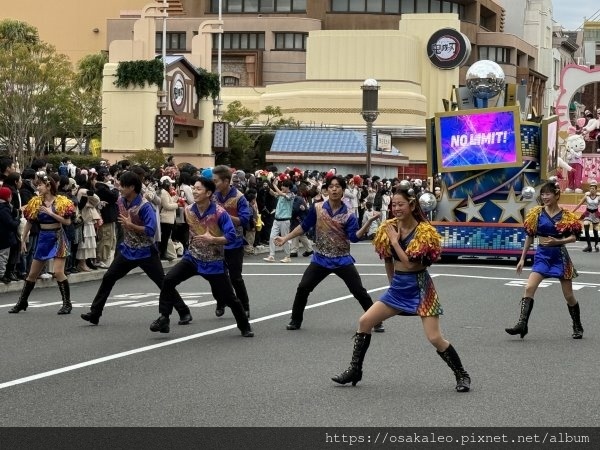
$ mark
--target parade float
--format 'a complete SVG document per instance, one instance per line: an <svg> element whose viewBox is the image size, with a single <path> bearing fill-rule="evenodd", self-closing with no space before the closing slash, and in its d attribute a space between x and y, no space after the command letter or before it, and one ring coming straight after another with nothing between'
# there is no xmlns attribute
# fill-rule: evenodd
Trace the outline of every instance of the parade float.
<svg viewBox="0 0 600 450"><path fill-rule="evenodd" d="M427 121L428 172L441 188L431 222L443 238L442 260L454 260L461 256L520 257L526 235L523 226L524 217L529 210L538 205L536 187L555 174L558 163L558 120L557 116L531 121L521 120L528 117L518 102L507 100L503 70L496 63L485 60L474 63L467 72L467 87L472 95L475 108L452 110L437 113ZM488 107L488 101L494 97L501 106ZM532 260L535 248L530 248L527 259Z"/></svg>

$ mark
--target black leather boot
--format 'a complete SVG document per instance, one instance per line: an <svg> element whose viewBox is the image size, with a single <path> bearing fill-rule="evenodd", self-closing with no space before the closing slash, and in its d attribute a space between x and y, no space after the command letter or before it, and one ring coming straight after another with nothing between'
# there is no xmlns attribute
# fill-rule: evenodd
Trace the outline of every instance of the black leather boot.
<svg viewBox="0 0 600 450"><path fill-rule="evenodd" d="M331 378L335 383L344 384L351 382L354 387L362 378L362 367L365 356L370 344L371 338L371 334L357 332L354 336L354 347L350 366L343 372L341 374Z"/></svg>
<svg viewBox="0 0 600 450"><path fill-rule="evenodd" d="M469 392L471 380L469 375L463 367L459 356L453 346L450 345L445 351L441 352L437 351L438 355L444 360L454 373L457 383L455 389L459 392Z"/></svg>
<svg viewBox="0 0 600 450"><path fill-rule="evenodd" d="M63 305L56 314L60 315L70 314L72 310L72 306L70 298L70 288L67 278L63 281L57 281L58 286L61 294Z"/></svg>
<svg viewBox="0 0 600 450"><path fill-rule="evenodd" d="M520 337L523 339L528 332L528 322L534 303L534 299L530 297L523 297L520 303L521 309L519 318L517 322L514 327L510 328L505 328L506 332L511 335L515 335L520 334Z"/></svg>
<svg viewBox="0 0 600 450"><path fill-rule="evenodd" d="M579 303L572 306L568 305L569 312L573 321L573 330L572 339L582 339L584 329L583 328L580 319L580 310Z"/></svg>
<svg viewBox="0 0 600 450"><path fill-rule="evenodd" d="M24 285L19 298L15 306L8 311L9 313L14 314L19 313L21 310L26 311L28 304L28 300L29 296L33 289L36 283L31 281L25 280Z"/></svg>

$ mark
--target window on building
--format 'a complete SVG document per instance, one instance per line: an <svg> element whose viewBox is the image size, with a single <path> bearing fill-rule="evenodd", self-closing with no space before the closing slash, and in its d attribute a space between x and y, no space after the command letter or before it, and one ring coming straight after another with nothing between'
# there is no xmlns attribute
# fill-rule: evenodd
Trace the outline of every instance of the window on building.
<svg viewBox="0 0 600 450"><path fill-rule="evenodd" d="M414 0L401 0L401 13L414 13L415 11L415 4Z"/></svg>
<svg viewBox="0 0 600 450"><path fill-rule="evenodd" d="M222 8L222 13L266 13L279 12L283 13L288 12L306 12L306 0L221 0ZM211 13L218 13L219 9L219 0L211 0L211 4L210 9Z"/></svg>
<svg viewBox="0 0 600 450"><path fill-rule="evenodd" d="M222 79L222 85L225 86L239 86L240 81L239 77L233 76L223 76Z"/></svg>
<svg viewBox="0 0 600 450"><path fill-rule="evenodd" d="M479 59L490 60L496 62L500 64L510 64L510 58L511 52L509 48L499 47L479 46L478 50L479 52Z"/></svg>
<svg viewBox="0 0 600 450"><path fill-rule="evenodd" d="M396 14L400 13L400 4L398 0L385 0L384 3L384 8L386 13L390 13L391 14L396 13Z"/></svg>
<svg viewBox="0 0 600 450"><path fill-rule="evenodd" d="M400 14L421 13L457 13L462 21L465 6L452 1L438 0L331 0L331 12L378 13Z"/></svg>
<svg viewBox="0 0 600 450"><path fill-rule="evenodd" d="M275 33L275 49L282 50L306 50L306 43L308 35L307 33Z"/></svg>
<svg viewBox="0 0 600 450"><path fill-rule="evenodd" d="M166 32L166 51L186 51L186 32ZM162 32L156 32L155 49L157 53L162 51L163 36Z"/></svg>
<svg viewBox="0 0 600 450"><path fill-rule="evenodd" d="M222 49L227 50L234 50L238 49L251 50L264 50L265 46L265 38L264 33L223 33L222 38ZM218 49L218 36L216 33L213 37L213 49Z"/></svg>

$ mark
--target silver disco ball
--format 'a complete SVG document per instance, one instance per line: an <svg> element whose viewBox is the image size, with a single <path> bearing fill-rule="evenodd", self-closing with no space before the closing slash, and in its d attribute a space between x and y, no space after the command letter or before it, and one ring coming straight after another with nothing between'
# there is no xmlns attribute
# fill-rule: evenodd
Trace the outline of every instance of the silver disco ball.
<svg viewBox="0 0 600 450"><path fill-rule="evenodd" d="M468 70L466 76L466 85L474 97L481 99L489 99L498 95L505 85L505 75L502 69L496 62L488 60L480 60L471 65Z"/></svg>
<svg viewBox="0 0 600 450"><path fill-rule="evenodd" d="M533 199L535 195L535 188L531 186L527 186L522 189L521 194L522 198L528 200Z"/></svg>
<svg viewBox="0 0 600 450"><path fill-rule="evenodd" d="M427 192L427 193L422 194L419 198L419 203L422 210L426 213L433 211L436 207L437 205L437 201L435 197L432 193Z"/></svg>
<svg viewBox="0 0 600 450"><path fill-rule="evenodd" d="M411 183L407 180L401 180L399 184L399 188L402 190L407 190L411 188Z"/></svg>

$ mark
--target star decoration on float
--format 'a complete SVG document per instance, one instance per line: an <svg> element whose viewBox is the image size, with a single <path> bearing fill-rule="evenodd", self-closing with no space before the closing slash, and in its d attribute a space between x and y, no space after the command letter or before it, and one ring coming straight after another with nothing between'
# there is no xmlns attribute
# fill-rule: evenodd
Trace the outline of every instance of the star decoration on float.
<svg viewBox="0 0 600 450"><path fill-rule="evenodd" d="M444 221L444 220L453 222L457 220L454 214L454 210L461 204L464 199L450 199L448 193L446 186L443 186L441 196L438 202L436 212L435 220L438 221Z"/></svg>
<svg viewBox="0 0 600 450"><path fill-rule="evenodd" d="M502 223L507 221L507 219L511 218L515 219L518 223L523 223L523 216L521 210L527 206L531 202L525 201L521 201L517 200L513 186L512 188L511 186L507 200L492 200L492 202L498 206L502 211L501 217L498 222Z"/></svg>
<svg viewBox="0 0 600 450"><path fill-rule="evenodd" d="M462 212L466 215L466 222L471 222L473 218L475 218L483 222L484 220L480 213L480 209L485 205L485 201L484 203L474 204L470 195L469 195L467 199L467 206L463 207L455 208Z"/></svg>

